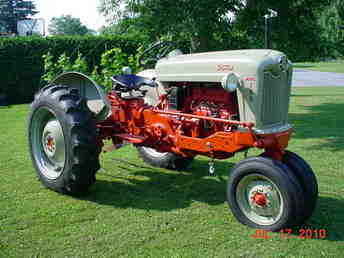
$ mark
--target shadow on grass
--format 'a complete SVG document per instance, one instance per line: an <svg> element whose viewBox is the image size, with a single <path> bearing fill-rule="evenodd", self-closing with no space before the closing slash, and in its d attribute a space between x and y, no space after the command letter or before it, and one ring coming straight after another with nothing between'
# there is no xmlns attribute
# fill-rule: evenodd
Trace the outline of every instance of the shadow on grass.
<svg viewBox="0 0 344 258"><path fill-rule="evenodd" d="M344 216L343 218L344 210L344 200L331 197L324 197L320 196L318 200L316 209L312 217L308 220L307 224L301 226L293 229L294 236L299 237L306 236L304 231L311 228L312 232L309 238L315 239L319 239L318 235L320 230L324 230L326 233L326 237L321 240L344 241Z"/></svg>
<svg viewBox="0 0 344 258"><path fill-rule="evenodd" d="M227 182L223 177L234 164L221 161L216 161L216 170L217 176L211 177L208 174L208 165L206 160L195 160L188 171L177 172L143 166L135 167L133 164L122 168L130 171L130 175L121 177L110 171L101 172L104 174L115 179L116 181L97 180L91 195L83 198L84 199L104 205L108 205L123 208L129 207L147 210L158 210L167 211L189 207L193 201L208 203L210 205L218 205L224 203L226 199L226 186ZM121 164L117 167L121 168Z"/></svg>
<svg viewBox="0 0 344 258"><path fill-rule="evenodd" d="M206 160L195 160L192 165L189 171L180 171L182 172L168 171L151 167L138 165L128 162L129 166L123 167L126 171L130 170L130 176L118 176L110 171L101 172L109 177L116 179L116 181L97 180L91 195L81 198L83 199L103 205L113 206L117 208L131 208L147 210L169 211L179 209L187 208L195 201L205 203L209 205L221 205L227 200L226 191L227 181L224 177L235 164L218 160L216 163L216 170L217 176L211 178L208 174L208 164ZM319 232L321 229L326 231L326 237L322 240L340 241L344 241L344 206L344 200L330 197L324 197L320 196L318 200L317 207L313 215L305 225L293 229L294 236L301 237L302 230L313 229L312 239L317 239L315 231Z"/></svg>
<svg viewBox="0 0 344 258"><path fill-rule="evenodd" d="M314 149L319 149L328 148L332 151L338 151L343 149L344 143L344 116L342 115L344 108L344 103L337 104L335 103L326 103L319 105L314 105L304 106L303 108L312 112L303 114L297 113L289 113L289 119L290 123L294 126L295 132L293 137L302 139L317 138L322 142L317 145L312 145L311 148Z"/></svg>

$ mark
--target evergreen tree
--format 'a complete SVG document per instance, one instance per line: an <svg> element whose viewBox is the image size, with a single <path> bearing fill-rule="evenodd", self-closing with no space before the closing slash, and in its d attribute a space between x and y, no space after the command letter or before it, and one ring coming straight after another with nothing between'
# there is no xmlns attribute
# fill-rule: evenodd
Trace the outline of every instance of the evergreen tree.
<svg viewBox="0 0 344 258"><path fill-rule="evenodd" d="M33 2L28 0L0 0L0 27L1 27L8 33L12 33L17 34L17 22L21 20L26 19L35 14L38 13L35 9L35 6Z"/></svg>

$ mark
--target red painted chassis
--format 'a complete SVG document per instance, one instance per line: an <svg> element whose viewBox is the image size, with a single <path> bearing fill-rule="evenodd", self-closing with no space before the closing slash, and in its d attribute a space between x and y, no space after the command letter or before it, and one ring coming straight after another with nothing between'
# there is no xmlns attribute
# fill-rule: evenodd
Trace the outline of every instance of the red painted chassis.
<svg viewBox="0 0 344 258"><path fill-rule="evenodd" d="M265 155L281 161L292 133L292 129L282 132L271 134L256 134L253 129L254 124L250 122L243 122L205 116L190 114L168 109L167 95L162 95L157 106L152 106L145 104L143 98L135 98L123 99L113 90L108 96L112 109L112 114L104 121L98 123L97 126L99 130L99 144L103 147L103 140L111 139L115 147L125 142L129 142L136 145L150 147L162 152L172 152L185 157L193 157L197 155L204 155L212 158L221 159L229 158L237 152L253 147L265 149ZM200 123L205 120L214 125L214 128L218 128L215 132L206 137L202 137Z"/></svg>

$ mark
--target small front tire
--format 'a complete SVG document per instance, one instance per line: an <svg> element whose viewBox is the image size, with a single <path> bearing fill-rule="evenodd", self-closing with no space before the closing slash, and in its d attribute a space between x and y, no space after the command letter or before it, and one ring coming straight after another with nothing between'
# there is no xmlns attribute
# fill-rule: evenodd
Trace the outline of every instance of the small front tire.
<svg viewBox="0 0 344 258"><path fill-rule="evenodd" d="M267 158L259 157L253 157L239 162L232 170L228 181L227 194L228 201L231 211L238 221L251 227L272 231L277 231L281 229L295 225L298 217L304 204L301 187L292 172L281 162Z"/></svg>
<svg viewBox="0 0 344 258"><path fill-rule="evenodd" d="M312 169L306 161L295 153L290 151L286 151L285 155L283 157L283 161L291 170L298 180L303 190L305 201L305 208L303 213L299 220L299 224L305 222L313 213L315 209L318 197L318 186L316 177Z"/></svg>

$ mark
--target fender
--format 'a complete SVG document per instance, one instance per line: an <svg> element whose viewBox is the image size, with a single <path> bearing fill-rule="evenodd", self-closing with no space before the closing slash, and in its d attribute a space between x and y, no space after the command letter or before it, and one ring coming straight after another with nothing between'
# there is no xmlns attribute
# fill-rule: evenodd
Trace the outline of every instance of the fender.
<svg viewBox="0 0 344 258"><path fill-rule="evenodd" d="M103 89L92 79L86 75L78 72L67 72L58 76L48 84L53 85L62 85L78 89L81 96L87 99L87 104L91 111L96 114L96 120L99 121L105 120L107 117L111 115L111 105Z"/></svg>

